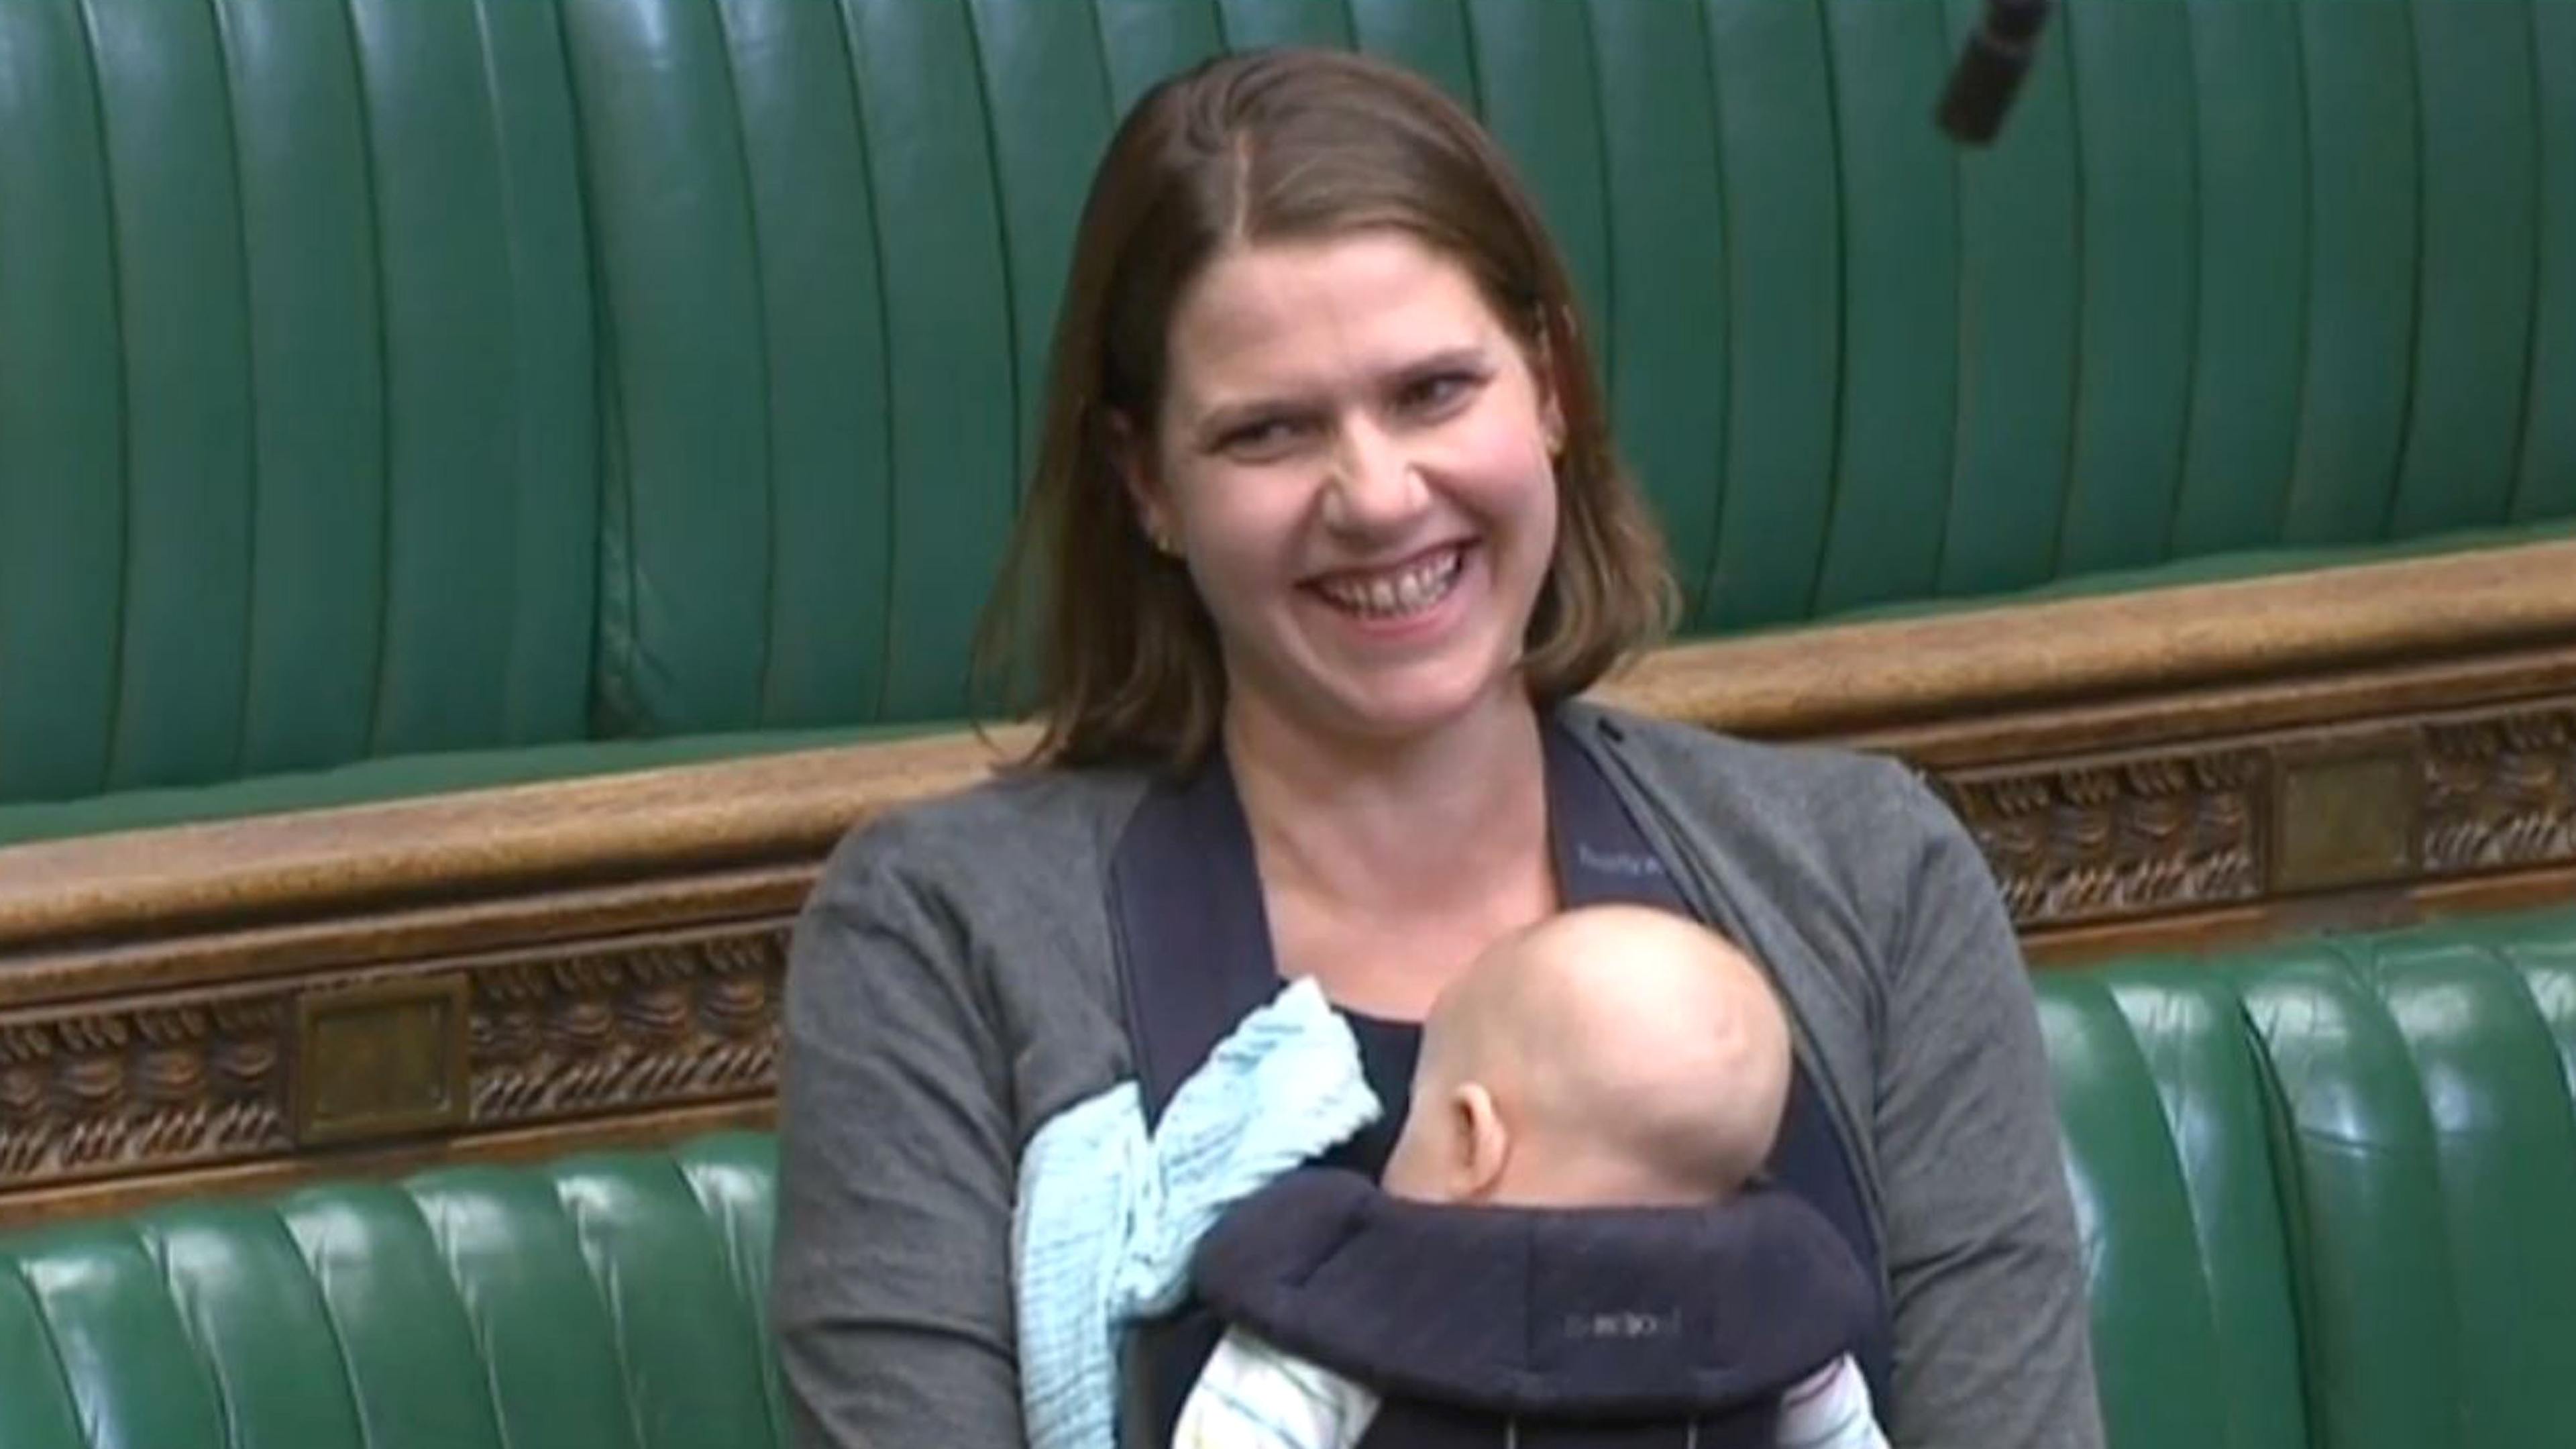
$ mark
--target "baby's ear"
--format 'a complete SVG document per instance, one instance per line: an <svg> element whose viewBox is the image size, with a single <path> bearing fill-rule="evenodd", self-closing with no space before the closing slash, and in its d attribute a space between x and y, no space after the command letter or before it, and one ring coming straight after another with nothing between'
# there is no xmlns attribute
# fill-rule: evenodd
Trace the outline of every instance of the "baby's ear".
<svg viewBox="0 0 2576 1449"><path fill-rule="evenodd" d="M1491 1199L1506 1172L1512 1146L1511 1136L1491 1092L1480 1083L1467 1082L1454 1089L1448 1108L1453 1146L1451 1200L1463 1202L1481 1202Z"/></svg>

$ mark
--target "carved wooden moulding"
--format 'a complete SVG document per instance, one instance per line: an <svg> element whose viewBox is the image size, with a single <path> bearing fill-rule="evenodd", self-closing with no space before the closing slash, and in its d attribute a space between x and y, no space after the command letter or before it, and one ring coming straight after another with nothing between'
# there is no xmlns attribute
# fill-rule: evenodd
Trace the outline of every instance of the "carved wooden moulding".
<svg viewBox="0 0 2576 1449"><path fill-rule="evenodd" d="M317 983L89 1006L0 1026L0 1191L273 1157L313 1148L567 1121L601 1113L764 1096L774 1085L786 925L769 922L489 961L387 967Z"/></svg>
<svg viewBox="0 0 2576 1449"><path fill-rule="evenodd" d="M160 1004L86 1010L0 1026L0 1184L21 1185L115 1172L139 1166L208 1162L285 1150L295 1145L289 1122L286 1062L294 1017L290 995L273 991Z"/></svg>
<svg viewBox="0 0 2576 1449"><path fill-rule="evenodd" d="M471 1122L483 1125L516 1124L641 1104L668 1104L766 1093L774 1083L777 1049L777 1000L784 977L787 927L767 926L605 949L565 959L515 964L474 973L468 1066Z"/></svg>
<svg viewBox="0 0 2576 1449"><path fill-rule="evenodd" d="M2416 724L2246 740L2056 762L1954 771L1935 779L1988 858L2024 932L2349 889L2431 882L2489 872L2576 864L2576 702L2561 701L2443 715Z"/></svg>

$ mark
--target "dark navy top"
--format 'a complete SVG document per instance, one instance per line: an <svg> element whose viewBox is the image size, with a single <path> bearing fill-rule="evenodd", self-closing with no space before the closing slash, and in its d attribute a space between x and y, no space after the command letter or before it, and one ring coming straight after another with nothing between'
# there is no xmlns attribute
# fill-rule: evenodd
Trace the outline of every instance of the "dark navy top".
<svg viewBox="0 0 2576 1449"><path fill-rule="evenodd" d="M1344 1168L1374 1179L1382 1175L1404 1123L1402 1106L1409 1102L1411 1085L1420 1054L1423 1034L1421 1024L1378 1017L1343 1009L1339 1013L1353 1030L1367 1084L1386 1109L1379 1119L1320 1159L1322 1165Z"/></svg>

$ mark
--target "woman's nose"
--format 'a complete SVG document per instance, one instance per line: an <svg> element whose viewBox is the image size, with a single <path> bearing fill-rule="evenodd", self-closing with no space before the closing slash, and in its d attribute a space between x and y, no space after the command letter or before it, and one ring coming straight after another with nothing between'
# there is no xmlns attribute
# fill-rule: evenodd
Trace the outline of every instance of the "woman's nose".
<svg viewBox="0 0 2576 1449"><path fill-rule="evenodd" d="M1349 429L1336 450L1324 502L1327 523L1338 529L1358 533L1391 532L1410 522L1428 502L1428 491L1418 466L1393 437L1363 424Z"/></svg>

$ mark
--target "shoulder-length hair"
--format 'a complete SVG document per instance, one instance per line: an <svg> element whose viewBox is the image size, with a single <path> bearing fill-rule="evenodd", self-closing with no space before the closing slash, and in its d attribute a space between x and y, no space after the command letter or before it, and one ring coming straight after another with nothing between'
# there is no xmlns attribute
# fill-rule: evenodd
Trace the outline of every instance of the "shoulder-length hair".
<svg viewBox="0 0 2576 1449"><path fill-rule="evenodd" d="M1501 150L1473 118L1427 81L1394 66L1340 51L1289 49L1224 56L1162 82L1135 105L1113 137L1086 199L1055 335L1039 453L1001 582L978 639L978 676L989 687L1013 678L1030 690L1042 731L1031 764L1147 764L1178 772L1195 767L1214 742L1227 690L1216 634L1185 568L1153 549L1126 491L1112 443L1121 424L1149 440L1163 397L1171 319L1188 286L1223 248L1396 228L1462 265L1554 390L1566 429L1557 469L1560 520L1557 547L1529 624L1521 667L1532 698L1544 706L1578 693L1669 626L1676 598L1659 531L1614 451L1564 262Z"/></svg>

